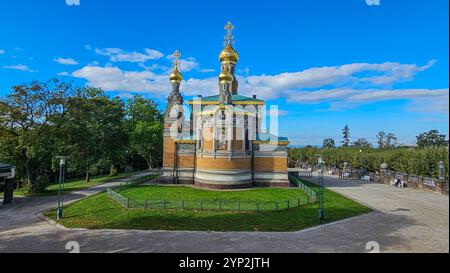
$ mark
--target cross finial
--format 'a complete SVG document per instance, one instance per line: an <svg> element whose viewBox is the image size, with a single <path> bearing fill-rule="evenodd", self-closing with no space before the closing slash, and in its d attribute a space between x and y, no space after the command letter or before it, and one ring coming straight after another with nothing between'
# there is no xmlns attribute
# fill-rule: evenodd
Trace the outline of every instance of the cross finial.
<svg viewBox="0 0 450 273"><path fill-rule="evenodd" d="M234 36L233 38L232 32L234 29L235 28L229 20L228 22L224 28L227 32L227 35L225 37L225 44L235 43L234 42Z"/></svg>
<svg viewBox="0 0 450 273"><path fill-rule="evenodd" d="M179 68L179 59L181 56L181 55L179 51L180 50L176 50L173 54L174 55L172 55L174 59L173 63L173 67L176 68L180 69Z"/></svg>

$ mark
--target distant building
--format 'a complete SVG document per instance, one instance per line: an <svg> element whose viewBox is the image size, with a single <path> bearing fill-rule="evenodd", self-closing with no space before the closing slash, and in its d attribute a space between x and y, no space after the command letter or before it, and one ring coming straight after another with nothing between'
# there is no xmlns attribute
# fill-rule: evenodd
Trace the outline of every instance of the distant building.
<svg viewBox="0 0 450 273"><path fill-rule="evenodd" d="M239 55L233 47L234 39L231 33L234 27L229 23L224 27L227 31L224 48L219 56L221 64L221 72L218 78L218 95L205 97L200 96L187 102L190 108L190 123L185 122L183 106L184 101L180 91L180 85L182 81L179 60L180 55L177 50L174 54L174 63L170 78L173 90L169 96L165 114L164 131L164 146L162 182L171 183L193 184L200 187L224 189L229 188L243 188L255 186L272 186L285 187L289 186L287 170L287 151L288 139L263 132L261 127L264 102L256 97L246 97L238 94L238 82L234 74Z"/></svg>

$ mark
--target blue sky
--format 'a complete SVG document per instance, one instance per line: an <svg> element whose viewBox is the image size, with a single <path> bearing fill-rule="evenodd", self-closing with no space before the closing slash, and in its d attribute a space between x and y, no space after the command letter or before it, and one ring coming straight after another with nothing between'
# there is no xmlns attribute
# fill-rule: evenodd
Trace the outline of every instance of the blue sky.
<svg viewBox="0 0 450 273"><path fill-rule="evenodd" d="M254 94L279 108L279 134L289 137L293 145L321 144L324 138L331 137L341 141L341 129L348 123L353 140L362 136L375 143L375 134L380 130L396 133L400 143L413 144L418 133L435 128L448 135L448 77L449 69L448 0L380 0L380 5L367 5L366 0L242 1L207 1L81 0L79 6L66 4L66 0L5 0L0 2L0 95L9 94L12 85L37 80L43 81L56 77L81 85L88 84L104 88L110 94L125 97L135 94L142 94L158 101L163 109L170 87L167 72L171 65L170 55L176 49L181 50L184 81L181 88L186 98L198 94L209 95L217 93L217 76L220 71L218 55L222 47L224 32L223 26L230 20L236 27L234 34L240 59L237 65L240 94L250 95Z"/></svg>

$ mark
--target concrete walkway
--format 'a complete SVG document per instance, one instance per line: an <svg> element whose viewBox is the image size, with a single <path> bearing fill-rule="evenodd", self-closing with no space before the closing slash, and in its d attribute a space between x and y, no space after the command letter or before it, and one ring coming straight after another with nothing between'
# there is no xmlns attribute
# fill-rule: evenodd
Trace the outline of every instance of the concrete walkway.
<svg viewBox="0 0 450 273"><path fill-rule="evenodd" d="M410 189L398 189L385 185L341 180L334 177L325 177L325 183L329 188L374 208L374 212L353 218L297 232L190 232L123 230L100 230L68 229L49 224L39 216L39 212L56 206L56 197L38 197L22 198L10 206L0 206L0 252L69 252L65 248L67 242L74 241L79 243L81 252L230 252L367 252L366 245L369 241L376 241L380 246L381 252L449 252L449 198L444 195ZM67 200L76 200L103 190L119 182L112 182L83 191L73 193L67 196Z"/></svg>

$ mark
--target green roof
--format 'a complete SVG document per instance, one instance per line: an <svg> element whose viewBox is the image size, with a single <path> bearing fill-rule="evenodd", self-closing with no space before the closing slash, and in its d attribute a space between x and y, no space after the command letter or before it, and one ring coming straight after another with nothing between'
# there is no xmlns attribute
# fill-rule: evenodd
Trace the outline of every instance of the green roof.
<svg viewBox="0 0 450 273"><path fill-rule="evenodd" d="M232 101L258 101L263 102L263 100L257 99L250 97L248 97L240 95L232 95ZM201 97L201 100L204 101L219 101L219 95L215 95L213 96Z"/></svg>

